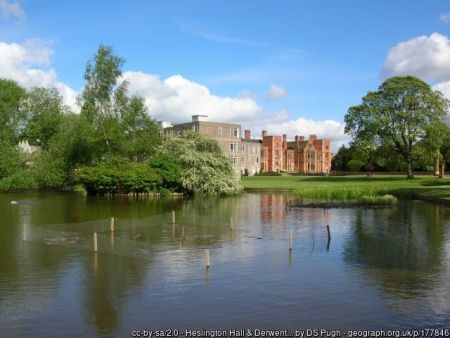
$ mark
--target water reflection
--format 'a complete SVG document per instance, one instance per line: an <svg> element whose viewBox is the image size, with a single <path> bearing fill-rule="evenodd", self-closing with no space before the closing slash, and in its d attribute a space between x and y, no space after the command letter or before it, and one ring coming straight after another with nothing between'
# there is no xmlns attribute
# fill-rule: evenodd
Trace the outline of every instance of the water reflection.
<svg viewBox="0 0 450 338"><path fill-rule="evenodd" d="M419 318L427 323L444 322L450 318L449 263L449 231L450 209L442 206L412 202L402 204L399 208L375 210L345 209L293 209L287 212L285 206L290 197L282 194L250 194L220 199L170 200L142 200L89 198L70 194L26 194L22 195L0 195L0 212L3 216L0 237L0 336L20 335L32 329L36 336L57 337L63 332L72 332L74 337L115 336L128 336L132 329L155 327L172 327L175 322L181 327L202 327L206 317L212 328L256 325L283 325L287 327L319 324L326 319L331 325L355 325L365 320L375 325L397 321L404 325ZM364 311L363 297L376 304L381 299L377 317ZM98 253L93 253L92 234L98 232ZM211 266L205 269L205 249L209 249ZM109 217L115 217L115 230L110 232ZM172 225L172 210L176 211L176 223ZM330 225L332 242L327 234L326 225ZM19 201L18 205L9 205L10 198ZM417 309L418 301L425 305L425 310ZM414 307L404 318L404 308ZM193 306L197 311L189 311L187 306ZM292 251L289 245L292 232Z"/></svg>

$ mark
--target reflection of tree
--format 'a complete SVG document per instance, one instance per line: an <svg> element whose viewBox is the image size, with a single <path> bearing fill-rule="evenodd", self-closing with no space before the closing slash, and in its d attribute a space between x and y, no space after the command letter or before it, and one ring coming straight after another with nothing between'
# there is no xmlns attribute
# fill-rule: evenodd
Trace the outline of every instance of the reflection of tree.
<svg viewBox="0 0 450 338"><path fill-rule="evenodd" d="M119 327L120 315L127 300L128 294L137 287L143 284L145 274L147 269L146 264L149 261L133 257L124 257L106 254L92 254L92 261L88 260L84 275L84 281L85 293L84 297L85 309L84 314L87 322L94 326L98 332L104 335L108 335L116 331Z"/></svg>
<svg viewBox="0 0 450 338"><path fill-rule="evenodd" d="M377 210L365 217L363 211L357 211L355 228L353 234L349 239L345 251L345 261L362 269L364 275L380 284L383 289L398 296L405 297L411 297L422 295L433 286L432 280L441 270L444 257L444 229L441 217L441 206L418 203L402 203L398 209Z"/></svg>

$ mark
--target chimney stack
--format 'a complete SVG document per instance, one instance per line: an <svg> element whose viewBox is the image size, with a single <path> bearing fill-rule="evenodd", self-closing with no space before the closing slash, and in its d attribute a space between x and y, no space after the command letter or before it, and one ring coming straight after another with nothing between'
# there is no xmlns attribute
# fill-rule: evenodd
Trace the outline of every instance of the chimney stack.
<svg viewBox="0 0 450 338"><path fill-rule="evenodd" d="M309 134L309 138L311 141L315 141L317 138L317 136L315 134L311 134L310 136Z"/></svg>
<svg viewBox="0 0 450 338"><path fill-rule="evenodd" d="M287 142L287 138L286 134L283 134L283 142L286 143Z"/></svg>
<svg viewBox="0 0 450 338"><path fill-rule="evenodd" d="M245 140L250 140L251 136L251 134L250 130L245 130Z"/></svg>
<svg viewBox="0 0 450 338"><path fill-rule="evenodd" d="M267 135L267 131L265 130L263 130L262 133L262 138L264 139Z"/></svg>
<svg viewBox="0 0 450 338"><path fill-rule="evenodd" d="M295 135L295 142L297 143L299 140L299 136L297 135Z"/></svg>
<svg viewBox="0 0 450 338"><path fill-rule="evenodd" d="M302 141L304 141L304 136L300 136L299 140Z"/></svg>

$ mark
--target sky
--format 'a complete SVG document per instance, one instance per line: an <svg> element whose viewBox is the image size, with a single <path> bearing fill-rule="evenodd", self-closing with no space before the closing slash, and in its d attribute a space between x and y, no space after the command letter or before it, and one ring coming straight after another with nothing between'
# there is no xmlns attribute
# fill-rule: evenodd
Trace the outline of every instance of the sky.
<svg viewBox="0 0 450 338"><path fill-rule="evenodd" d="M112 46L115 53L124 58L123 79L128 80L130 93L144 96L151 118L177 123L190 121L191 115L202 114L214 121L240 123L257 138L265 128L271 134L286 134L291 140L296 135L315 134L319 137L332 139L334 150L350 139L344 132L344 115L350 106L357 105L369 90L375 90L386 78L396 75L416 75L450 98L450 0L382 0L372 1L350 0L271 1L265 0L232 0L108 1L0 0L0 77L11 78L27 88L35 86L56 87L62 94L66 103L77 111L76 98L83 89L85 68L100 44Z"/></svg>

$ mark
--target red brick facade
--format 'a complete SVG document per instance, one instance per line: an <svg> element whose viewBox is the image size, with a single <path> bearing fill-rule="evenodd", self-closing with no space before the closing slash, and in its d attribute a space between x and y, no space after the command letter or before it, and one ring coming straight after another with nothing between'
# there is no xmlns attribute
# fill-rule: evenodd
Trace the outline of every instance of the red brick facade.
<svg viewBox="0 0 450 338"><path fill-rule="evenodd" d="M286 135L278 136L267 135L267 131L262 131L262 145L261 168L263 172L272 171L277 172L284 171L289 172L312 173L329 173L331 169L331 163L332 157L330 140L323 139L319 139L314 135L310 135L306 141L303 136L296 136L294 141L287 142Z"/></svg>

